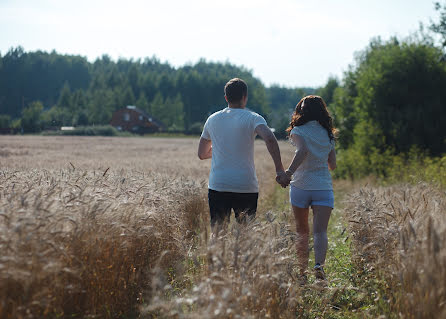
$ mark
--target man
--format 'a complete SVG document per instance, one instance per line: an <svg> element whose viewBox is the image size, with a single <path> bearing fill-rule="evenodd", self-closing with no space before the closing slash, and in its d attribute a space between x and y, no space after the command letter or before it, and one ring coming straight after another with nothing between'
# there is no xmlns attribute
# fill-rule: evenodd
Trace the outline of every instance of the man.
<svg viewBox="0 0 446 319"><path fill-rule="evenodd" d="M211 226L220 225L230 220L231 209L234 210L236 220L240 223L246 222L247 216L249 220L255 217L258 198L258 184L254 164L254 142L256 134L262 137L274 162L278 181L286 178L277 141L263 117L256 113L246 109L248 98L248 88L245 82L238 78L233 78L225 85L224 92L228 107L209 116L204 126L198 149L198 156L201 160L212 158L211 169L209 179L209 187L208 196L211 220Z"/></svg>

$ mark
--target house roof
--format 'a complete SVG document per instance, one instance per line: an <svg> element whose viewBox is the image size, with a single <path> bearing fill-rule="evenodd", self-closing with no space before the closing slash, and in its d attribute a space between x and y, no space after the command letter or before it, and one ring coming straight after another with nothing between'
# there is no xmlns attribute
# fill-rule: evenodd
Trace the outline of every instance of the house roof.
<svg viewBox="0 0 446 319"><path fill-rule="evenodd" d="M152 116L148 114L144 111L140 109L135 106L131 105L128 105L124 108L127 109L132 110L140 114L149 119L149 121L154 123L158 126L164 128L165 128L165 125L163 123Z"/></svg>

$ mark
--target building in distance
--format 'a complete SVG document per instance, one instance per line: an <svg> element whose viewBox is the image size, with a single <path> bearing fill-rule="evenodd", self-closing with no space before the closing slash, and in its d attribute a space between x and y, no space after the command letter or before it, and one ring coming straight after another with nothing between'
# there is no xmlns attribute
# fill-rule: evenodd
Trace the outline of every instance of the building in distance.
<svg viewBox="0 0 446 319"><path fill-rule="evenodd" d="M144 134L165 131L165 125L143 111L134 106L129 105L124 108L118 110L113 113L112 118L110 124L114 127L119 131L127 131L133 133L140 134Z"/></svg>

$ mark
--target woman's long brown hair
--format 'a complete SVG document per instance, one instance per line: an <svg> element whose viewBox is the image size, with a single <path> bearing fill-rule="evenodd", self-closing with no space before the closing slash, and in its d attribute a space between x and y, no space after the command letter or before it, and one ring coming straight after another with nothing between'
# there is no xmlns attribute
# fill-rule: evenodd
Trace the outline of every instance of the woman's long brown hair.
<svg viewBox="0 0 446 319"><path fill-rule="evenodd" d="M319 96L314 95L310 95L301 99L297 105L293 114L290 122L290 126L286 130L289 135L294 127L303 125L308 122L314 120L318 121L320 125L326 129L329 137L331 141L335 139L335 134L336 130L333 126L333 121L328 111L325 101Z"/></svg>

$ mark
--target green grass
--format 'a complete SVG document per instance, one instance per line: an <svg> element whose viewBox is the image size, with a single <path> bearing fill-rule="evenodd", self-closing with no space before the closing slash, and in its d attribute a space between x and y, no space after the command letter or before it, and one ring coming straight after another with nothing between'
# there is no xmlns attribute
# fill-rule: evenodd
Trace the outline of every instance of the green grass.
<svg viewBox="0 0 446 319"><path fill-rule="evenodd" d="M374 318L387 311L388 305L383 295L385 285L377 279L355 265L352 260L351 247L347 225L343 213L344 208L342 202L349 189L335 186L335 208L330 219L328 230L329 246L325 268L328 280L328 286L324 287L316 283L314 276L310 275L308 284L305 288L296 317L301 318ZM271 200L271 205L277 210L287 211L291 214L288 198L288 188L284 190L278 187ZM314 253L311 248L309 267L314 266ZM310 247L314 246L311 238ZM310 223L312 217L310 212Z"/></svg>

